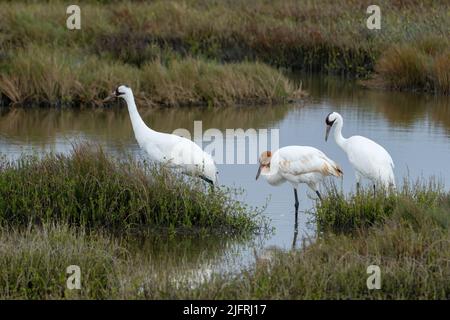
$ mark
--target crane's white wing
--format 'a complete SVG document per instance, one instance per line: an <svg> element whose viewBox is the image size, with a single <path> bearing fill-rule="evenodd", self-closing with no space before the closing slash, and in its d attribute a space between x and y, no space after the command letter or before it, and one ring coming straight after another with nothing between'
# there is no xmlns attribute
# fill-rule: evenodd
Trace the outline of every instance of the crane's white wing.
<svg viewBox="0 0 450 320"><path fill-rule="evenodd" d="M360 136L353 136L346 140L345 150L348 156L349 161L354 167L354 168L365 176L373 179L377 179L381 177L389 177L393 176L392 170L394 167L394 163L390 155L382 146L367 138Z"/></svg>
<svg viewBox="0 0 450 320"><path fill-rule="evenodd" d="M203 151L202 148L192 141L183 137L178 136L171 134L161 134L164 142L158 146L161 150L161 153L164 154L164 160L168 165L179 168L184 172L191 175L198 175L206 177L214 182L217 180L217 169L211 155Z"/></svg>
<svg viewBox="0 0 450 320"><path fill-rule="evenodd" d="M278 154L278 165L280 173L284 175L294 175L294 176L311 173L319 173L325 176L330 175L341 176L342 172L338 165L330 159L322 152L316 148L304 146L290 146L279 149Z"/></svg>

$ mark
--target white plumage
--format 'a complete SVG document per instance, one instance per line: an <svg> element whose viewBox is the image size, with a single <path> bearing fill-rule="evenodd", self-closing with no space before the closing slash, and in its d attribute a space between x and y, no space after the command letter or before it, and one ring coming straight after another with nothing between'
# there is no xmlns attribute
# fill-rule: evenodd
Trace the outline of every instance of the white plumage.
<svg viewBox="0 0 450 320"><path fill-rule="evenodd" d="M288 146L279 149L273 153L269 151L263 152L258 160L260 164L256 178L257 180L259 175L263 176L268 183L275 186L288 181L294 188L295 202L296 213L298 209L298 203L297 188L300 183L306 184L321 198L319 190L319 185L324 177L332 175L337 177L342 176L343 172L337 164L326 156L323 152L315 148L307 146Z"/></svg>
<svg viewBox="0 0 450 320"><path fill-rule="evenodd" d="M210 155L202 150L199 146L192 141L183 137L172 134L158 132L151 129L146 125L140 116L137 109L132 91L129 87L122 85L115 90L114 95L122 98L126 101L135 137L140 147L145 150L152 160L165 164L172 168L182 169L180 170L186 174L199 177L212 184L216 184L218 180L217 177L218 172L214 161Z"/></svg>
<svg viewBox="0 0 450 320"><path fill-rule="evenodd" d="M347 155L349 161L355 170L356 181L358 188L362 177L369 179L375 185L380 184L386 188L390 186L395 187L394 163L390 155L382 146L371 140L362 136L353 136L347 139L342 136L343 118L339 113L333 112L328 115L326 119L327 128L326 141L330 130L335 123L334 134L335 141L338 145Z"/></svg>

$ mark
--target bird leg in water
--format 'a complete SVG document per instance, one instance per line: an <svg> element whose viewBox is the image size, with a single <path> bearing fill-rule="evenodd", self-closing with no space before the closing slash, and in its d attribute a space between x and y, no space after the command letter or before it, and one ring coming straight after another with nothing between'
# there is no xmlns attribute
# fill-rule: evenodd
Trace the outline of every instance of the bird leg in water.
<svg viewBox="0 0 450 320"><path fill-rule="evenodd" d="M292 246L292 249L295 249L296 247L297 238L298 234L298 216L296 213L295 219L294 230L294 234Z"/></svg>
<svg viewBox="0 0 450 320"><path fill-rule="evenodd" d="M321 201L322 201L322 197L319 191L317 190L316 189L316 193L318 197L320 200Z"/></svg>
<svg viewBox="0 0 450 320"><path fill-rule="evenodd" d="M297 189L295 188L294 188L295 204L295 209L296 219L297 217L299 205L298 197L297 193Z"/></svg>
<svg viewBox="0 0 450 320"><path fill-rule="evenodd" d="M298 189L294 188L295 204L295 216L294 231L294 235L292 247L294 250L296 245L297 240L298 230L298 213L299 203L298 199L297 190Z"/></svg>

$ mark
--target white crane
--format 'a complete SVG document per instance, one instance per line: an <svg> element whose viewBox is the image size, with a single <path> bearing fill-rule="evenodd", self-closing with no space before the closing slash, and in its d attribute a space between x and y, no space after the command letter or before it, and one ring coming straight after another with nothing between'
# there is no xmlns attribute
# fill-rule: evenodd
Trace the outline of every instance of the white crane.
<svg viewBox="0 0 450 320"><path fill-rule="evenodd" d="M390 155L382 146L371 140L362 136L353 136L347 139L343 137L342 133L343 123L343 118L338 112L331 112L326 118L326 133L325 140L326 142L331 128L335 123L334 133L334 137L337 144L347 155L349 161L355 169L356 183L358 189L359 189L361 178L364 177L372 181L375 193L375 184L381 184L386 188L391 187L395 187L395 179L393 171L394 163Z"/></svg>
<svg viewBox="0 0 450 320"><path fill-rule="evenodd" d="M307 184L316 194L322 200L321 194L318 189L320 183L324 177L332 175L338 177L342 176L343 172L337 164L326 156L323 152L315 148L307 146L288 146L279 149L273 153L270 151L266 151L261 154L259 160L259 166L256 179L261 175L265 178L268 183L275 186L279 185L287 181L294 187L296 222L297 220L298 208L299 204L297 192L298 185L301 183Z"/></svg>
<svg viewBox="0 0 450 320"><path fill-rule="evenodd" d="M212 185L218 182L217 176L218 172L214 161L210 155L202 150L199 146L192 141L186 138L172 134L158 132L151 129L145 124L138 112L137 108L131 88L121 84L112 94L113 95L104 100L106 101L114 97L118 97L122 98L126 101L135 137L141 149L145 150L152 160L161 163L165 164L172 168L180 169L185 174L199 177Z"/></svg>

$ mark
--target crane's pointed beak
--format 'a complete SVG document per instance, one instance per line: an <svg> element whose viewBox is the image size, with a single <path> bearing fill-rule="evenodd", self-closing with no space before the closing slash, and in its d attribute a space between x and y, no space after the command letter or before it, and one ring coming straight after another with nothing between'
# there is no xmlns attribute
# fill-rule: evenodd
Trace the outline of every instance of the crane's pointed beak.
<svg viewBox="0 0 450 320"><path fill-rule="evenodd" d="M111 93L108 97L101 101L104 103L105 103L115 98L116 98L116 96L114 92L112 93Z"/></svg>
<svg viewBox="0 0 450 320"><path fill-rule="evenodd" d="M261 165L260 165L257 172L256 177L256 181L258 179L261 173L262 168Z"/></svg>
<svg viewBox="0 0 450 320"><path fill-rule="evenodd" d="M325 141L329 140L328 139L329 134L332 126L328 125L327 124L326 130Z"/></svg>

